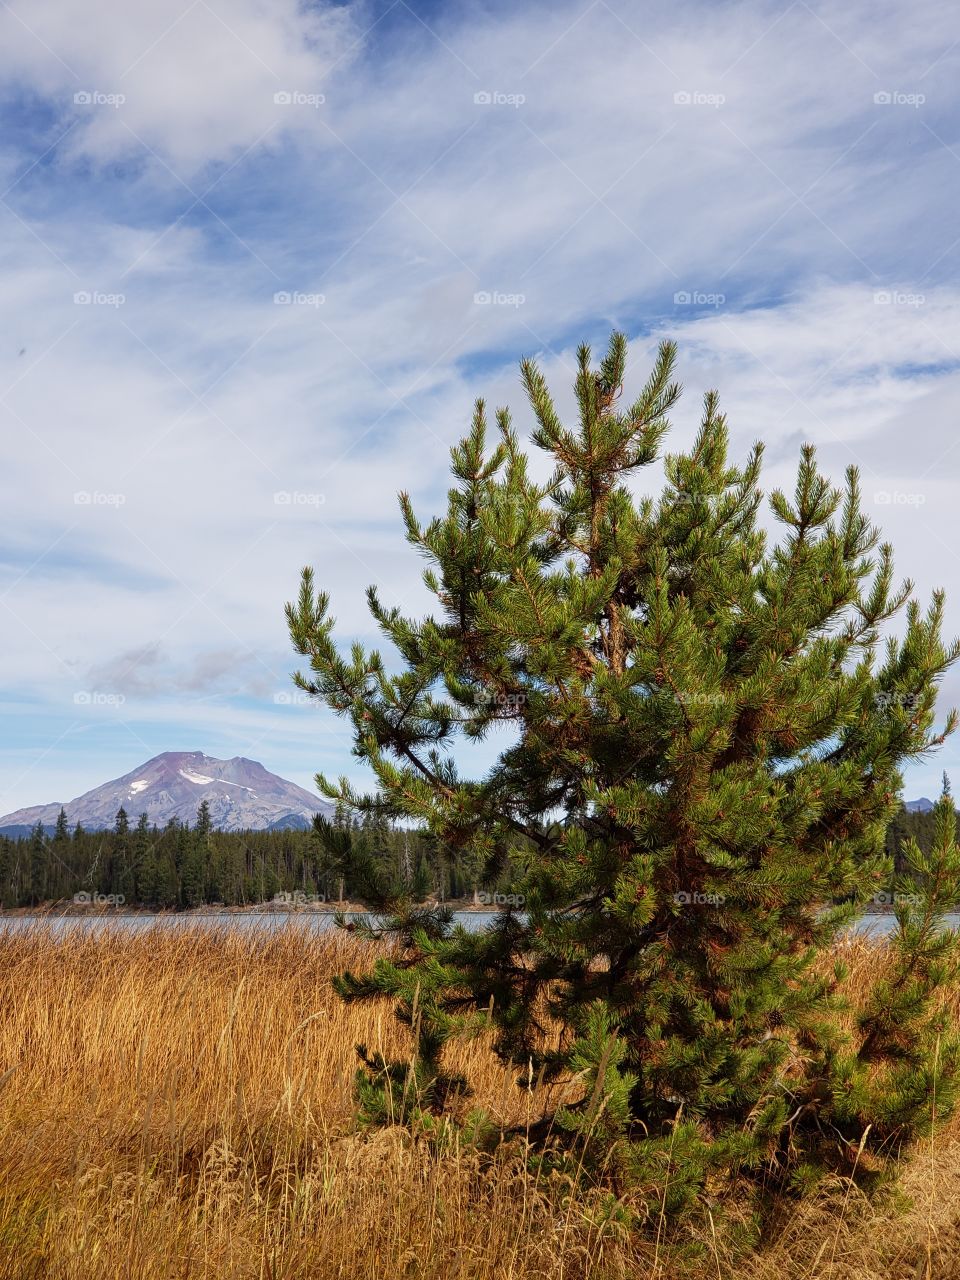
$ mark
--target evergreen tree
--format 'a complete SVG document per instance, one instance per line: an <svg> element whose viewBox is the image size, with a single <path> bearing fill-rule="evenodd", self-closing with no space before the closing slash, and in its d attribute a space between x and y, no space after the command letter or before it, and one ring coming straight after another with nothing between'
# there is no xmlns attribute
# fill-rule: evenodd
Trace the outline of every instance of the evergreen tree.
<svg viewBox="0 0 960 1280"><path fill-rule="evenodd" d="M180 885L174 852L168 849L162 848L158 851L156 860L157 872L157 878L156 905L162 908L169 909L177 907L180 902Z"/></svg>
<svg viewBox="0 0 960 1280"><path fill-rule="evenodd" d="M129 831L129 816L122 805L116 813L113 836L104 865L104 892L113 895L118 895L125 901L131 900L133 893L133 885Z"/></svg>
<svg viewBox="0 0 960 1280"><path fill-rule="evenodd" d="M61 807L57 818L53 838L53 843L59 847L66 844L69 840L69 832L67 816L64 808Z"/></svg>
<svg viewBox="0 0 960 1280"><path fill-rule="evenodd" d="M0 836L0 909L14 905L16 901L16 896L12 884L15 859L13 843L6 836Z"/></svg>
<svg viewBox="0 0 960 1280"><path fill-rule="evenodd" d="M148 860L150 859L152 843L148 816L145 812L140 814L130 845L130 876L132 884L131 901L144 901L144 883ZM152 875L151 889L155 888L155 866Z"/></svg>
<svg viewBox="0 0 960 1280"><path fill-rule="evenodd" d="M423 902L432 891L433 887L428 864L425 857L421 855L416 867L411 886L411 897L418 902Z"/></svg>
<svg viewBox="0 0 960 1280"><path fill-rule="evenodd" d="M948 1112L958 1065L955 1041L931 1048L930 981L944 960L928 926L956 888L953 840L944 824L933 865L912 856L926 883L922 922L904 914L902 966L852 1032L838 1007L838 979L814 963L891 874L883 837L901 786L901 766L943 741L933 727L936 685L960 650L941 641L942 592L925 612L894 579L892 551L862 513L856 469L837 490L818 471L813 447L803 446L793 497L775 490L768 501L780 536L770 539L759 522L761 445L738 467L728 461L728 427L711 392L692 449L664 458L666 485L658 499L638 497L636 481L657 456L679 388L673 380L674 347L663 343L650 378L632 404L622 402L627 344L615 333L598 369L581 347L575 389L580 423L564 426L537 365L525 360L521 375L537 423L533 439L555 470L536 482L505 410L497 413L498 440L488 452L486 409L478 403L469 435L452 451L453 485L446 514L422 526L401 494L407 539L429 562L423 579L438 601L435 615L412 620L368 590L370 612L402 662L393 672L378 651L337 649L328 599L305 569L298 601L286 608L293 644L312 669L295 682L352 722L356 755L371 767L378 787L371 795L318 776L325 794L369 818L418 820L453 858L464 852L482 864L482 884L508 871L524 904L479 934L451 925L449 912L399 912L390 923L403 948L336 985L346 1000L391 997L415 1044L410 1063L361 1052L360 1093L367 1116L403 1118L432 1129L447 1123L467 1085L446 1067L449 1039L492 1027L496 1054L547 1080L578 1079L583 1094L528 1131L534 1141L547 1135L615 1185L643 1188L670 1213L690 1205L713 1171L778 1179L804 1176L862 1141L875 1148L910 1137L928 1116L935 1070L938 1115ZM483 778L461 777L452 753L459 736L475 741L506 725L513 736ZM921 1031L910 1053L882 1013L887 1004ZM897 1087L880 1100L867 1081L885 1077ZM901 638L880 639L905 607Z"/></svg>
<svg viewBox="0 0 960 1280"><path fill-rule="evenodd" d="M47 893L48 865L48 849L42 821L38 820L31 833L29 847L29 873L28 900L31 905L37 905L46 899Z"/></svg>
<svg viewBox="0 0 960 1280"><path fill-rule="evenodd" d="M197 821L194 833L194 860L201 885L199 901L219 900L222 893L221 878L213 864L214 846L211 838L212 824L208 801L202 800L197 812Z"/></svg>
<svg viewBox="0 0 960 1280"><path fill-rule="evenodd" d="M183 824L178 828L176 846L176 861L180 884L180 905L187 908L200 905L204 898L205 867L196 832L192 832L188 824Z"/></svg>
<svg viewBox="0 0 960 1280"><path fill-rule="evenodd" d="M152 846L148 846L143 852L139 860L139 869L137 879L137 901L149 906L156 906L165 905L161 888L161 879L155 852Z"/></svg>
<svg viewBox="0 0 960 1280"><path fill-rule="evenodd" d="M208 801L204 799L199 806L197 813L197 824L195 830L198 846L208 849L212 825Z"/></svg>
<svg viewBox="0 0 960 1280"><path fill-rule="evenodd" d="M370 878L372 873L367 860L363 858L358 865L352 831L343 823L329 823L319 812L314 818L313 829L319 851L317 859L318 873L326 898L343 902L346 877L349 871L354 882Z"/></svg>
<svg viewBox="0 0 960 1280"><path fill-rule="evenodd" d="M45 896L56 898L60 897L69 879L70 868L67 859L70 843L70 833L65 809L61 807L58 814L53 833L48 846Z"/></svg>

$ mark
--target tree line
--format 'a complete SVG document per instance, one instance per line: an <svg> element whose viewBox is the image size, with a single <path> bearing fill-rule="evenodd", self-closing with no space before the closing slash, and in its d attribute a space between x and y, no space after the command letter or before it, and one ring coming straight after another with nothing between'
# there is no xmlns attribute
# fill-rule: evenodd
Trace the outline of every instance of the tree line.
<svg viewBox="0 0 960 1280"><path fill-rule="evenodd" d="M424 831L403 829L375 819L354 820L340 814L307 830L216 831L212 826L207 804L202 802L193 825L175 819L158 828L144 814L134 821L121 806L111 830L88 831L79 823L71 828L63 808L52 831L39 821L28 835L14 839L0 835L0 907L11 908L75 899L166 909L186 909L206 904L251 905L288 897L298 902L381 901L405 894L417 900L459 898L472 893L478 880L467 856L444 856Z"/></svg>
<svg viewBox="0 0 960 1280"><path fill-rule="evenodd" d="M63 808L52 831L38 822L29 835L14 839L0 835L0 907L33 906L87 895L91 900L159 909L184 909L209 904L240 906L289 899L293 902L363 901L376 906L406 893L413 901L460 899L482 891L491 902L510 898L512 886L509 869L489 881L467 855L444 853L424 830L399 828L369 816L358 821L338 812L333 821L311 829L226 832L212 829L206 802L202 803L194 825L173 820L158 828L142 813L134 824L121 806L112 830L87 831L78 823L71 829ZM886 849L898 873L904 870L902 849L911 837L928 854L934 841L934 815L901 808L887 828Z"/></svg>

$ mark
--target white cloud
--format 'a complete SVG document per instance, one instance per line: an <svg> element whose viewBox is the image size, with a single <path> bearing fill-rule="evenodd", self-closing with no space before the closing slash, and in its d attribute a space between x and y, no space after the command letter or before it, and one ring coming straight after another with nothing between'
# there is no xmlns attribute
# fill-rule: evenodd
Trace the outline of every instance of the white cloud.
<svg viewBox="0 0 960 1280"><path fill-rule="evenodd" d="M318 94L326 70L348 58L358 36L349 7L306 6L294 0L179 0L175 6L163 0L96 0L79 15L73 0L35 0L28 6L3 6L0 16L0 76L44 95L60 112L64 126L74 125L67 151L103 162L149 148L157 153L157 163L190 172L213 160L234 159L241 150L259 144L268 133L303 127L303 110L293 105L281 116L273 99L279 93Z"/></svg>

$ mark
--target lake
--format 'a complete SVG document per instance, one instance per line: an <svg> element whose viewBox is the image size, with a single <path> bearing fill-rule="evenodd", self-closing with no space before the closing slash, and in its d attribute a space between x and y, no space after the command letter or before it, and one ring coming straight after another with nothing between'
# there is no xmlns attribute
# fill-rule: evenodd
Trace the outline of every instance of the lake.
<svg viewBox="0 0 960 1280"><path fill-rule="evenodd" d="M0 917L0 935L5 930L13 932L43 924L57 934L77 929L93 931L109 928L139 933L154 928L171 929L201 927L246 931L263 930L274 931L292 926L324 932L335 928L333 913L308 911L232 912L212 912L172 913L139 915L107 912L71 915L36 914ZM498 912L457 912L454 918L471 930L477 930L496 919ZM358 918L354 913L345 913L347 919Z"/></svg>
<svg viewBox="0 0 960 1280"><path fill-rule="evenodd" d="M17 931L38 925L45 925L56 933L65 933L77 929L93 931L109 928L139 933L154 928L175 929L195 926L250 931L261 929L274 931L293 925L322 932L335 928L333 914L314 912L274 912L255 912L140 915L100 913L85 915L25 915L0 917L0 933ZM859 934L881 936L891 933L897 923L891 913L864 914L853 926L853 931ZM479 930L496 919L499 912L455 912L454 920L471 930ZM945 917L948 927L960 930L960 912Z"/></svg>

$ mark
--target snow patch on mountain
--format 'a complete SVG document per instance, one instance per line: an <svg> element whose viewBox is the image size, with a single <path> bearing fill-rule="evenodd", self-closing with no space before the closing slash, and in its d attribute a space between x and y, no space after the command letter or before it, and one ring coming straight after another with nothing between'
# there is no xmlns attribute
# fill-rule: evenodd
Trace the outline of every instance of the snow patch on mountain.
<svg viewBox="0 0 960 1280"><path fill-rule="evenodd" d="M189 769L179 769L179 774L188 781L200 785L217 784L234 787L246 791L255 796L257 794L253 788L241 783L233 782L223 778L216 778L194 772Z"/></svg>
<svg viewBox="0 0 960 1280"><path fill-rule="evenodd" d="M196 773L188 769L179 769L180 776L193 783L202 785L213 783L214 779L212 777Z"/></svg>

